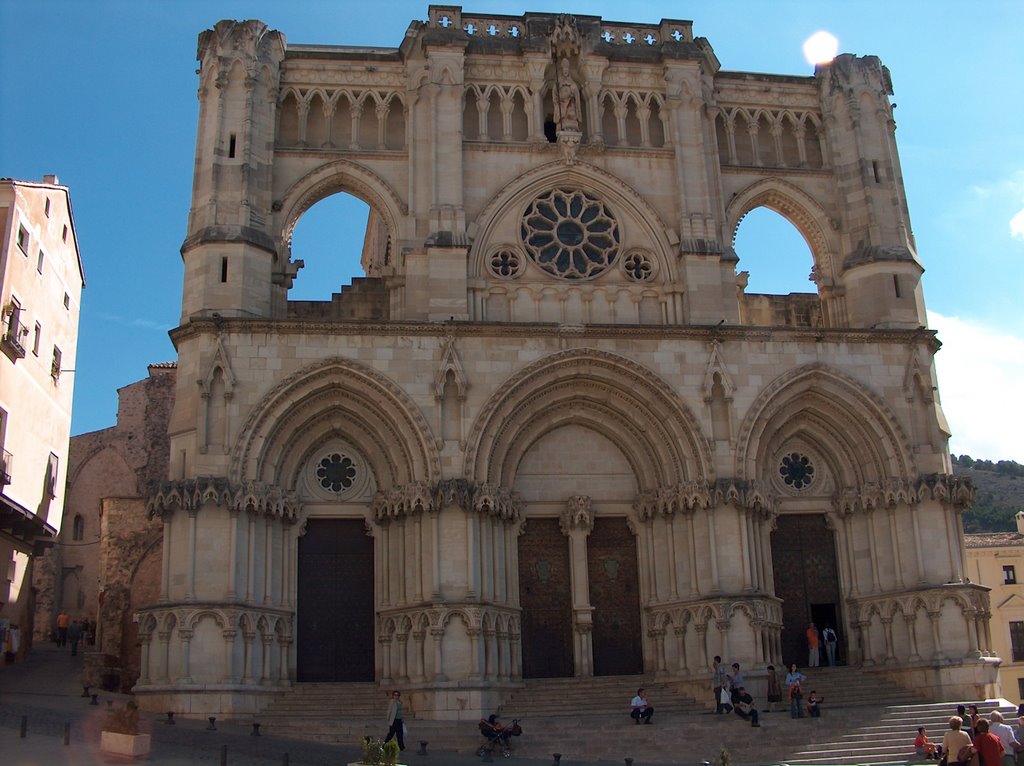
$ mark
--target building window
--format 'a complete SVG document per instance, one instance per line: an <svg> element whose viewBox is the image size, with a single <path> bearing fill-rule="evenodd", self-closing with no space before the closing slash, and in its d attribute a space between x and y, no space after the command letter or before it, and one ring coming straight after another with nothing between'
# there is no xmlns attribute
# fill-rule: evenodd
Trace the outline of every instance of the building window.
<svg viewBox="0 0 1024 766"><path fill-rule="evenodd" d="M2 338L0 338L4 351L14 360L25 357L25 350L21 340L28 334L28 329L21 324L22 307L19 300L12 295L9 303L3 311L4 325Z"/></svg>
<svg viewBox="0 0 1024 766"><path fill-rule="evenodd" d="M80 541L84 539L84 520L81 514L76 514L73 521L72 537L74 541Z"/></svg>
<svg viewBox="0 0 1024 766"><path fill-rule="evenodd" d="M19 225L17 240L17 244L24 254L28 254L30 239L28 231L24 226Z"/></svg>
<svg viewBox="0 0 1024 766"><path fill-rule="evenodd" d="M68 230L68 226L64 224L62 232L62 240L65 244L67 242Z"/></svg>
<svg viewBox="0 0 1024 766"><path fill-rule="evenodd" d="M60 349L56 346L53 347L53 356L51 368L51 375L55 382L60 378L61 368L62 355Z"/></svg>
<svg viewBox="0 0 1024 766"><path fill-rule="evenodd" d="M70 305L70 298L69 294L65 293L64 292L64 297L63 301L65 309L69 309Z"/></svg>
<svg viewBox="0 0 1024 766"><path fill-rule="evenodd" d="M35 356L39 356L39 352L41 337L41 325L39 322L35 322L34 329L33 347L32 351Z"/></svg>
<svg viewBox="0 0 1024 766"><path fill-rule="evenodd" d="M1004 584L1007 585L1016 584L1015 565L1003 565Z"/></svg>
<svg viewBox="0 0 1024 766"><path fill-rule="evenodd" d="M47 197L44 203L44 213L46 217L50 217L51 205L51 200Z"/></svg>
<svg viewBox="0 0 1024 766"><path fill-rule="evenodd" d="M42 275L44 263L45 258L44 251L40 248L37 254L37 272Z"/></svg>
<svg viewBox="0 0 1024 766"><path fill-rule="evenodd" d="M1020 621L1011 621L1009 624L1010 632L1012 660L1016 662L1024 661L1024 622Z"/></svg>

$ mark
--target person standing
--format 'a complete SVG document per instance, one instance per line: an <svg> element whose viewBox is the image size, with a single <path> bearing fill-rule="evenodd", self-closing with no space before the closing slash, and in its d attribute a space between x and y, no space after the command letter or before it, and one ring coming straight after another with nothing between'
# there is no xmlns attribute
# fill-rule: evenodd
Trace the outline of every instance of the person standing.
<svg viewBox="0 0 1024 766"><path fill-rule="evenodd" d="M77 656L79 643L82 638L82 626L79 620L75 619L71 624L68 630L68 637L71 647L71 656Z"/></svg>
<svg viewBox="0 0 1024 766"><path fill-rule="evenodd" d="M648 704L647 696L644 688L639 688L636 695L631 702L631 718L633 718L636 724L640 724L642 719L644 724L652 724L651 718L654 712L654 708Z"/></svg>
<svg viewBox="0 0 1024 766"><path fill-rule="evenodd" d="M722 701L722 691L726 688L727 675L721 663L721 657L716 655L713 661L713 684L716 706L715 714L722 714L726 712L731 712L732 706Z"/></svg>
<svg viewBox="0 0 1024 766"><path fill-rule="evenodd" d="M64 647L67 645L68 631L70 622L70 618L66 611L62 609L57 618L57 647Z"/></svg>
<svg viewBox="0 0 1024 766"><path fill-rule="evenodd" d="M1004 753L1003 745L999 738L989 731L989 721L980 717L976 725L976 731L973 742L975 748L980 758L980 766L1002 766L1002 757Z"/></svg>
<svg viewBox="0 0 1024 766"><path fill-rule="evenodd" d="M822 633L822 637L825 647L827 662L830 667L834 667L836 663L837 634L831 626L826 626Z"/></svg>
<svg viewBox="0 0 1024 766"><path fill-rule="evenodd" d="M949 719L949 730L944 733L941 749L947 758L947 762L951 764L959 760L959 755L964 748L972 748L972 739L962 728L963 720L960 716L954 716ZM966 761L970 760L973 753L969 753Z"/></svg>
<svg viewBox="0 0 1024 766"><path fill-rule="evenodd" d="M820 635L815 625L812 621L806 630L806 634L808 649L808 667L819 667L819 657Z"/></svg>
<svg viewBox="0 0 1024 766"><path fill-rule="evenodd" d="M786 675L785 683L788 689L790 704L791 718L800 718L804 717L804 709L802 703L802 683L807 679L804 675L798 671L796 663L792 663L790 667L790 672Z"/></svg>
<svg viewBox="0 0 1024 766"><path fill-rule="evenodd" d="M393 737L397 738L400 751L405 751L404 738L404 728L403 707L401 701L401 692L395 689L392 693L387 712L388 722L388 733L384 741L389 742Z"/></svg>
<svg viewBox="0 0 1024 766"><path fill-rule="evenodd" d="M991 711L989 732L999 738L1003 746L1004 750L1002 758L1003 766L1014 766L1016 759L1016 755L1024 746L1018 740L1012 728L1005 723L1003 715L998 711Z"/></svg>

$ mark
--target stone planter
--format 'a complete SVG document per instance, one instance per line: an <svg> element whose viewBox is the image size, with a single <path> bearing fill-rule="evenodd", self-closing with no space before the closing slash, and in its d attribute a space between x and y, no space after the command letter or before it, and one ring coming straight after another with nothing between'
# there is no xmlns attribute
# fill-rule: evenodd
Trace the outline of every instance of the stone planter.
<svg viewBox="0 0 1024 766"><path fill-rule="evenodd" d="M101 731L100 749L102 753L129 759L143 758L149 755L151 748L151 738L149 734L125 734L107 731Z"/></svg>

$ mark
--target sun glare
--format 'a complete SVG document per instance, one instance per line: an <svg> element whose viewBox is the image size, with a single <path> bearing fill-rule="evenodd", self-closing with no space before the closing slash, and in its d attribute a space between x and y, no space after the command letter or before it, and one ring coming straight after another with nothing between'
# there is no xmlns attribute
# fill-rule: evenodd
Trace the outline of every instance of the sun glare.
<svg viewBox="0 0 1024 766"><path fill-rule="evenodd" d="M828 63L835 57L838 51L838 39L833 35L824 31L818 31L807 38L803 45L803 50L805 57L809 64L814 65Z"/></svg>

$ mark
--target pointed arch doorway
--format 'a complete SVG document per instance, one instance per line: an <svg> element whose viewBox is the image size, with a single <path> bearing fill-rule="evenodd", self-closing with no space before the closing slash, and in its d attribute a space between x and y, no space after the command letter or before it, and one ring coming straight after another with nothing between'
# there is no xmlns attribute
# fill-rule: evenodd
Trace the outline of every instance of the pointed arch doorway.
<svg viewBox="0 0 1024 766"><path fill-rule="evenodd" d="M296 645L296 680L306 682L338 682L373 681L375 677L374 606L374 561L373 540L366 533L363 519L310 519L298 546Z"/></svg>

